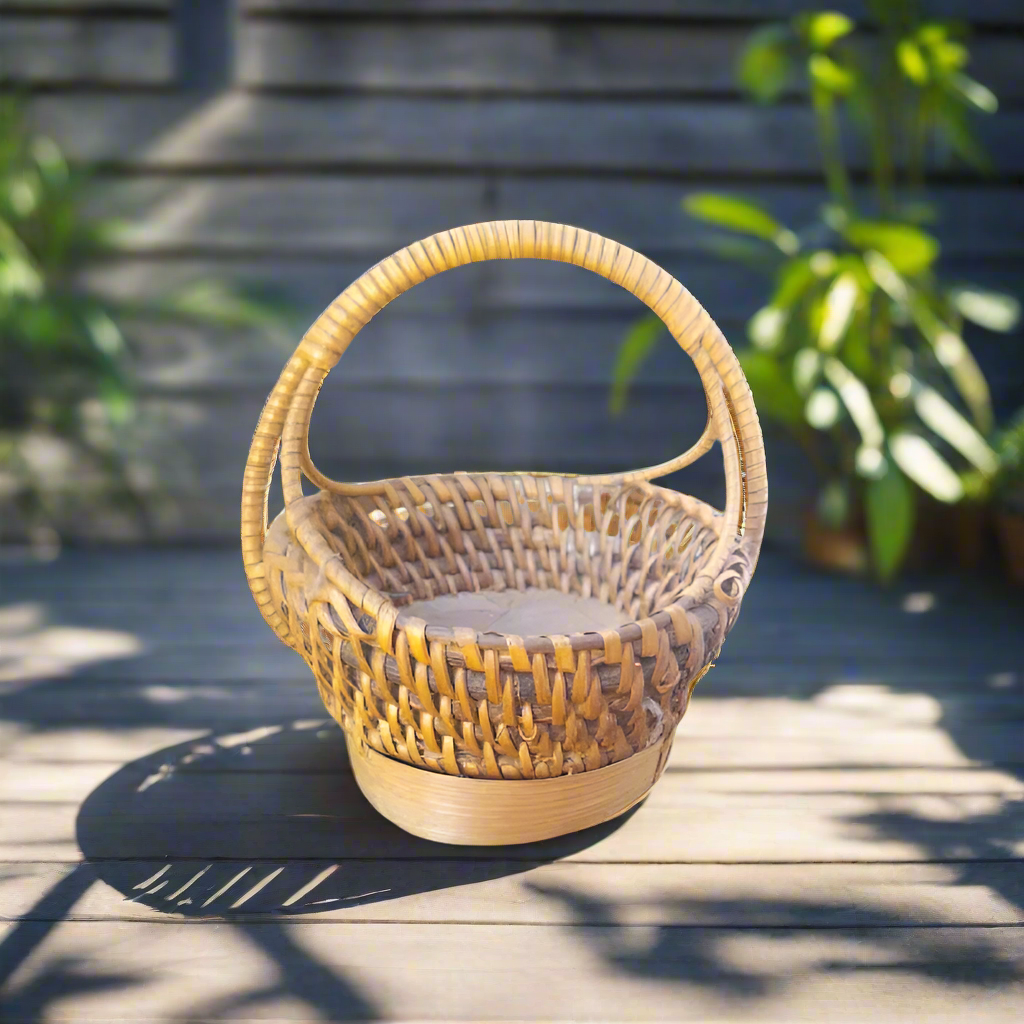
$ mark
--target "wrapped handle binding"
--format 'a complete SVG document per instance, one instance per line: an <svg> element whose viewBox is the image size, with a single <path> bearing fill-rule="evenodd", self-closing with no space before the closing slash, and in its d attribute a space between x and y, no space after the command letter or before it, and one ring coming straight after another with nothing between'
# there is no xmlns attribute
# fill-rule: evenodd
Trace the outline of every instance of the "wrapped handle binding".
<svg viewBox="0 0 1024 1024"><path fill-rule="evenodd" d="M263 560L269 486L279 456L286 510L302 497L302 476L321 489L348 495L388 493L389 481L348 484L326 479L313 464L308 451L308 430L314 402L325 379L360 329L386 304L420 282L451 268L491 259L534 258L570 263L586 268L625 288L651 308L697 367L708 403L708 421L697 443L673 460L632 472L575 478L576 485L648 481L687 466L721 441L726 478L726 523L715 552L687 598L699 602L739 540L753 570L763 537L767 505L767 482L763 439L749 387L731 347L699 302L672 276L636 251L582 229L538 221L497 221L451 229L408 246L371 268L337 297L306 332L271 393L256 428L244 475L241 517L241 541L247 580L265 619L286 643L293 644L287 624L270 597ZM335 563L329 571L349 600L376 619L385 610L393 622L394 608L383 609L384 599ZM299 529L297 539L322 568L332 558L329 548L313 531Z"/></svg>

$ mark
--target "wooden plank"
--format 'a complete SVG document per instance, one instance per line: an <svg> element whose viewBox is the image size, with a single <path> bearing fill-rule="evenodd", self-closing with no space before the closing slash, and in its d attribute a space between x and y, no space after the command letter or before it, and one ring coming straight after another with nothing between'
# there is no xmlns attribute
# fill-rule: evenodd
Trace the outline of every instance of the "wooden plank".
<svg viewBox="0 0 1024 1024"><path fill-rule="evenodd" d="M400 453L403 462L424 472L532 467L556 472L593 463L595 447L603 464L625 468L654 464L673 457L702 432L707 411L699 393L650 386L638 388L629 415L619 420L608 414L606 387L478 384L469 391L465 384L437 385L425 382L417 388L404 384L346 383L329 381L310 433L314 455L351 453L366 461L389 459ZM200 454L206 472L230 471L247 451L268 387L209 396L203 403L201 419L180 431L182 442ZM717 503L724 488L719 460L703 462L689 473L696 495ZM439 416L443 409L460 409L459 417ZM554 438L558 439L557 456L552 456Z"/></svg>
<svg viewBox="0 0 1024 1024"><path fill-rule="evenodd" d="M616 420L608 412L606 387L528 384L420 385L410 382L352 384L329 378L311 426L310 441L314 457L327 473L351 473L386 464L405 473L532 469L556 472L615 471L656 464L675 455L699 436L707 415L699 393L673 386L637 386L628 415ZM195 397L153 398L151 408L164 414L177 442L203 474L204 486L226 486L236 479L270 387L205 395L200 405ZM678 486L720 509L724 490L721 462L712 454L679 475ZM773 478L779 486L791 485L798 469L776 458ZM182 474L168 479L184 496L192 486ZM458 409L458 417L439 412Z"/></svg>
<svg viewBox="0 0 1024 1024"><path fill-rule="evenodd" d="M34 122L59 140L73 158L142 169L279 168L457 169L546 170L682 175L756 172L760 175L818 173L819 163L810 111L802 107L761 108L742 104L722 104L710 118L703 103L608 101L584 104L564 100L285 96L230 92L206 101L179 95L38 97L30 106ZM1011 174L1024 168L1024 112L1010 110L980 124L980 138L989 146L998 172Z"/></svg>
<svg viewBox="0 0 1024 1024"><path fill-rule="evenodd" d="M410 290L365 328L329 381L329 388L354 383L395 387L407 382L432 386L457 383L492 389L500 378L514 388L555 386L589 391L598 403L606 400L618 349L629 329L646 310L632 294L581 268L544 261L520 260L466 266L434 278ZM143 261L125 257L96 269L89 278L99 292L115 300L153 298L211 279L275 301L284 314L261 333L190 329L142 322L129 325L143 355L141 374L153 394L190 396L225 388L269 390L302 334L330 301L387 251L359 256L301 256L258 260L169 257ZM692 291L737 349L745 344L746 322L771 294L771 279L708 257L653 253L654 258ZM691 362L666 334L637 373L637 386L681 387L687 401L698 381ZM968 329L967 338L984 368L992 371L994 392L1020 385L1022 372L1007 355L1017 338ZM945 278L1016 293L1022 260L980 266L965 260L947 260Z"/></svg>
<svg viewBox="0 0 1024 1024"><path fill-rule="evenodd" d="M750 34L747 26L691 23L645 24L583 20L565 23L540 20L512 22L464 21L362 21L349 16L337 21L242 20L238 40L240 81L248 86L378 90L479 91L574 94L707 95L738 94L735 66ZM1024 38L1005 36L980 36L971 42L972 63L1001 100L1019 98L1023 88L1017 69L1024 57Z"/></svg>
<svg viewBox="0 0 1024 1024"><path fill-rule="evenodd" d="M565 16L636 18L645 17L685 20L702 19L758 21L792 16L807 10L801 0L689 0L683 3L678 0L343 0L343 7L339 9L339 0L239 0L244 13L274 13L292 15L315 13L335 15L342 9L346 15L407 15L460 14L544 17ZM1012 0L979 0L971 5L969 19L976 23L1016 24L1022 20L1022 13ZM931 16L964 18L964 9L956 0L933 0L928 9ZM840 0L833 7L857 18L865 18L868 5L857 0Z"/></svg>
<svg viewBox="0 0 1024 1024"><path fill-rule="evenodd" d="M239 41L241 83L262 88L297 87L329 89L424 90L439 92L491 91L505 93L712 95L735 92L734 63L746 36L745 30L699 26L653 26L599 23L503 22L361 21L348 18L338 22L246 20L241 23Z"/></svg>
<svg viewBox="0 0 1024 1024"><path fill-rule="evenodd" d="M367 339L392 316L433 313L436 323L442 313L450 323L460 316L477 320L481 333L502 320L524 315L533 317L532 327L539 327L542 316L562 317L562 330L570 324L565 318L583 313L613 315L616 332L646 308L630 293L594 273L573 265L537 260L504 260L465 266L430 279L411 289L364 329ZM282 298L292 314L288 326L298 330L276 361L282 367L299 335L343 289L388 252L382 250L371 254L224 259L178 256L139 260L126 256L96 269L90 279L101 291L114 297L154 297L210 277L219 281ZM718 298L721 309L708 308L713 316L728 308L721 301L731 288L733 309L741 301L740 313L721 317L727 324L757 310L759 297L769 290L769 280L704 256L667 254L660 262L711 307ZM1009 279L1018 269L1015 261L990 268L979 268L977 276L993 283ZM435 361L444 357L445 346L437 346L432 354ZM580 321L585 335L595 324ZM580 374L586 372L577 354Z"/></svg>
<svg viewBox="0 0 1024 1024"><path fill-rule="evenodd" d="M175 0L0 0L0 11L7 10L20 13L26 13L38 11L43 14L49 14L53 9L85 14L108 11L112 9L131 11L138 11L155 14L164 11L170 12Z"/></svg>
<svg viewBox="0 0 1024 1024"><path fill-rule="evenodd" d="M155 765L150 786L133 771L119 773L91 792L87 801L0 802L0 859L54 861L119 858L135 859L448 858L470 856L465 849L420 841L380 818L363 799L351 776L341 774L299 775L288 773L170 773ZM1006 860L1024 857L1024 799L997 794L747 793L693 791L681 774L664 775L638 811L607 826L511 851L496 847L472 849L472 859L555 858L589 862L734 863L830 861L907 862L942 860Z"/></svg>
<svg viewBox="0 0 1024 1024"><path fill-rule="evenodd" d="M153 86L170 82L174 75L174 42L172 26L169 21L142 19L51 17L46 18L6 15L0 23L0 71L7 82L54 85L86 84L93 85Z"/></svg>
<svg viewBox="0 0 1024 1024"><path fill-rule="evenodd" d="M764 184L732 185L709 179L685 183L630 181L627 202L621 182L587 178L518 178L501 175L455 175L442 177L357 175L253 177L232 175L198 180L156 174L104 182L93 203L97 213L129 220L118 246L134 254L190 252L218 254L333 257L347 252L374 259L442 229L470 222L509 218L545 220L583 226L648 254L658 253L662 258L698 253L706 265L706 227L685 214L680 204L685 194L712 190L762 203L779 221L798 230L814 220L827 195L820 186ZM1020 257L1024 251L1024 215L1017 188L980 184L938 186L928 193L941 218L935 229L945 257ZM871 196L861 191L857 200L869 210Z"/></svg>
<svg viewBox="0 0 1024 1024"><path fill-rule="evenodd" d="M714 794L783 794L798 797L805 794L854 793L892 796L903 795L928 795L958 797L974 795L995 795L1008 798L1024 798L1024 779L998 769L972 768L941 769L833 767L829 764L810 766L805 769L717 768L717 759L709 759L706 752L702 765L683 764L669 765L665 779L669 785L684 785L690 792ZM82 801L123 766L112 759L70 763L50 760L19 761L6 754L0 761L4 771L0 781L0 802L44 804ZM313 770L303 770L299 755L278 770L316 785L322 776L346 774L338 735L328 735L336 755L327 763L321 758ZM234 771L261 775L251 786L278 786L277 773L250 755L235 762ZM187 774L218 775L222 772L200 765L186 764L180 770ZM142 787L154 772L137 771L137 785ZM892 745L906 737L889 735L884 738ZM685 750L686 755L693 760L693 750ZM690 733L679 739L684 746ZM740 744L733 742L728 745L736 749Z"/></svg>
<svg viewBox="0 0 1024 1024"><path fill-rule="evenodd" d="M831 685L808 701L782 697L728 698L711 689L696 698L680 729L667 771L686 775L685 783L696 790L744 792L904 791L1020 793L1022 781L1001 769L1024 762L1024 751L1012 741L1024 717L1024 697L1019 695L935 696L926 692L897 692L881 687ZM178 772L228 772L349 773L342 736L316 701L312 681L297 675L292 684L146 685L142 679L120 684L100 676L81 681L76 699L65 699L75 683L56 683L3 698L2 762L6 767L0 797L9 800L81 800L120 763L105 744L112 743L145 762L131 767L142 783L158 762ZM244 720L258 710L265 720L252 732ZM116 729L130 730L130 737L111 733Z"/></svg>
<svg viewBox="0 0 1024 1024"><path fill-rule="evenodd" d="M617 926L757 927L762 928L911 925L946 926L1024 924L1024 863L941 864L673 865L442 861L418 863L378 860L282 862L118 861L61 864L11 863L0 866L0 920L46 921L55 918L46 894L75 872L91 885L60 921L165 921L180 917L235 921L314 919L320 922L494 924L571 926L579 921L572 897L586 897L593 911L613 908ZM278 866L284 870L242 906L232 911L231 904ZM148 894L158 883L137 887L157 875L161 890ZM319 877L320 881L295 901L294 897ZM218 896L228 882L244 872L241 879Z"/></svg>
<svg viewBox="0 0 1024 1024"><path fill-rule="evenodd" d="M63 1021L243 1020L422 1020L425 1007L437 1008L448 1021L476 1021L500 1014L503 1020L653 1021L658 1020L863 1021L946 1021L968 1016L980 1024L1006 1024L1019 1018L1022 964L1019 928L857 928L784 930L647 927L608 928L605 903L589 904L584 893L566 895L580 922L568 927L531 926L504 928L438 924L252 923L213 927L167 922L66 922L51 932L48 921L20 925L16 939L30 948L46 943L13 973L8 990L8 1024L38 1020L38 1010L58 1002ZM68 979L66 964L76 964L77 972Z"/></svg>
<svg viewBox="0 0 1024 1024"><path fill-rule="evenodd" d="M74 722L71 712L27 722L16 714L2 729L5 769L29 772L39 793L47 788L45 771L55 778L51 791L66 784L57 777L68 768L72 782L79 766L133 761L142 758L175 764L178 772L346 774L349 769L342 736L319 703L311 679L286 678L272 684L249 681L247 685L263 696L265 704L228 702L244 685L239 681L204 685L154 684L119 688L127 707L119 710L109 696L114 688L107 683L93 699L75 704L82 721ZM797 714L780 730L745 736L716 734L700 727L700 719L719 699L708 697L696 702L681 727L668 770L672 774L685 774L688 787L725 790L817 792L857 789L855 783L870 781L874 792L914 791L1013 792L1018 789L1022 758L1011 727L957 723L933 730L887 725L866 731L855 723L842 736L834 731L816 734L796 729ZM284 726L274 737L249 744L250 753L240 756L226 748L213 760L184 764L182 752L167 749L184 743L183 752L260 729L259 736L278 726ZM173 694L181 702L158 723L152 694ZM289 728L293 721L314 729L312 735ZM139 783L153 772L140 770ZM27 766L38 766L37 776Z"/></svg>
<svg viewBox="0 0 1024 1024"><path fill-rule="evenodd" d="M641 311L593 310L582 312L418 313L398 305L368 326L335 375L351 385L436 387L457 382L467 387L482 386L487 392L496 387L496 369L510 389L564 383L566 389L585 388L596 405L606 401L617 350ZM140 330L134 335L151 360L139 375L150 393L190 397L193 387L201 395L220 389L269 391L291 353L292 343L278 347L244 334L221 341L214 332L186 334L171 327L158 330ZM637 375L637 386L671 385L678 388L677 401L698 401L701 393L698 374L690 360L667 334ZM741 324L722 324L732 337L743 335ZM295 325L291 333L297 342L305 328ZM308 311L307 326L318 314Z"/></svg>

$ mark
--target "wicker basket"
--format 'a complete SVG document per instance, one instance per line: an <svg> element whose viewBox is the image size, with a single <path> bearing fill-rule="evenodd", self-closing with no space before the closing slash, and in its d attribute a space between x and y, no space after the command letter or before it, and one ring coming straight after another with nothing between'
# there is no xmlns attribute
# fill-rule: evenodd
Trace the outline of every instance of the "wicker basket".
<svg viewBox="0 0 1024 1024"><path fill-rule="evenodd" d="M764 528L767 494L763 441L748 386L731 348L700 304L669 274L630 249L584 230L541 222L507 220L454 229L416 243L376 265L336 298L305 335L270 395L256 430L244 477L241 542L249 585L267 623L310 665L325 707L344 729L354 774L364 794L381 813L412 834L456 844L516 844L568 833L614 818L641 800L658 779L694 686L720 652L756 563ZM628 289L656 312L699 370L710 414L703 435L689 451L667 463L624 474L582 477L521 473L455 473L343 485L325 478L309 459L308 428L315 398L327 374L362 327L393 298L442 270L499 257L550 259L585 267ZM500 591L539 588L601 599L631 621L617 628L566 635L514 636L432 624L401 610L403 601L466 591ZM725 512L648 481L689 464L710 449L720 440L727 482ZM279 455L286 510L267 528L267 492ZM320 491L304 497L303 476Z"/></svg>

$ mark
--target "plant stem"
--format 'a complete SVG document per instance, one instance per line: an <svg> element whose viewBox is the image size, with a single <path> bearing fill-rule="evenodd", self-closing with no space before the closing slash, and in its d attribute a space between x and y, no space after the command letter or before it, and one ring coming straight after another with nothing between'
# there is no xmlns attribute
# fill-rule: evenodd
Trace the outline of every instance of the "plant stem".
<svg viewBox="0 0 1024 1024"><path fill-rule="evenodd" d="M895 199L895 189L894 170L886 108L882 90L872 90L869 103L874 124L869 127L873 160L873 175L880 211L887 216L893 212Z"/></svg>
<svg viewBox="0 0 1024 1024"><path fill-rule="evenodd" d="M845 209L849 209L851 205L849 182L845 166L834 102L831 97L820 87L814 86L812 90L813 107L815 112L818 141L829 191L834 199Z"/></svg>

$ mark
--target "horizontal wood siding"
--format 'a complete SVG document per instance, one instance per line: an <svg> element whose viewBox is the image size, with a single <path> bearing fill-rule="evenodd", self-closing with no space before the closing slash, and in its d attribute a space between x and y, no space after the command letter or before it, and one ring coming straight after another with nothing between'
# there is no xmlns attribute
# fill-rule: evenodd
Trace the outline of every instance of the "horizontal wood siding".
<svg viewBox="0 0 1024 1024"><path fill-rule="evenodd" d="M182 95L103 95L43 96L33 105L40 125L60 134L74 157L127 170L213 171L225 168L251 173L283 169L341 173L362 168L388 173L412 169L435 174L468 169L500 171L679 177L722 174L737 178L776 176L816 176L818 162L812 112L803 106L757 107L741 103L710 106L703 101L597 99L582 101L512 97L470 98L365 94L334 96L254 93L238 90L202 102ZM1024 110L1010 110L979 124L979 136L990 149L1001 174L1024 175ZM963 178L962 168L938 167L939 176ZM866 168L867 155L856 151L851 158L855 169Z"/></svg>
<svg viewBox="0 0 1024 1024"><path fill-rule="evenodd" d="M745 102L734 85L735 58L754 24L807 7L791 0L237 0L233 53L210 54L226 9L223 0L12 3L0 0L0 76L31 88L31 116L77 159L99 165L94 210L127 219L119 258L94 275L101 286L121 295L153 293L170 283L222 277L286 299L290 308L276 341L141 328L146 402L166 410L195 469L193 481L174 484L186 512L170 535L227 538L234 533L242 465L261 404L298 336L331 298L370 265L411 240L460 223L509 217L576 223L622 241L657 260L690 287L736 344L767 291L757 276L706 254L702 229L684 215L679 202L688 191L721 189L760 200L798 230L824 200L811 115L798 96L767 110ZM329 381L314 416L313 451L324 469L346 478L449 468L615 469L665 458L691 443L703 423L704 401L694 369L677 349L664 344L641 375L634 404L620 421L609 417L606 388L618 343L641 308L630 296L577 268L530 262L466 268L414 290L373 323ZM944 266L950 278L1019 291L1024 261L1024 78L1024 7L1008 0L971 3L973 72L1001 96L1002 111L978 125L996 166L986 179L940 160L933 175ZM1003 409L1024 401L1023 339L978 333L970 337ZM804 468L783 441L769 438L775 532L792 532ZM712 498L722 490L718 463L707 460L689 477L693 491ZM938 15L965 15L963 3L930 3ZM232 69L229 88L213 88ZM864 5L837 5L858 16Z"/></svg>
<svg viewBox="0 0 1024 1024"><path fill-rule="evenodd" d="M241 23L239 72L245 85L264 88L419 90L461 93L470 90L504 94L698 96L737 96L735 66L750 31L746 24L604 21L453 19L417 20L348 18L326 22L254 17ZM989 86L1003 99L1019 99L1024 93L1019 39L994 33L976 40L972 59Z"/></svg>
<svg viewBox="0 0 1024 1024"><path fill-rule="evenodd" d="M677 19L753 20L783 18L809 9L805 0L239 0L242 9L248 13L303 14L321 14L332 17L342 14L414 15L463 14L470 13L487 16L570 16L582 18L607 17L626 19L645 17ZM1024 10L1010 0L974 0L966 9L962 0L930 0L926 8L937 17L968 19L977 24L1018 24L1024 21ZM863 1L840 0L829 7L862 19L869 6Z"/></svg>
<svg viewBox="0 0 1024 1024"><path fill-rule="evenodd" d="M82 17L67 13L44 17L0 13L0 82L42 85L85 83L90 86L150 86L171 84L174 74L174 36L172 23L168 18Z"/></svg>

